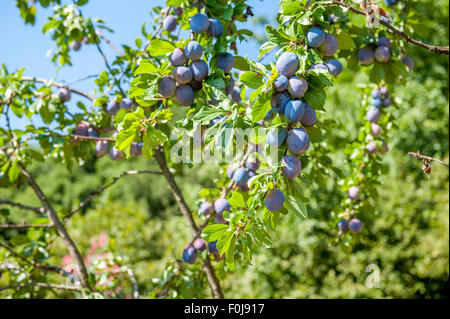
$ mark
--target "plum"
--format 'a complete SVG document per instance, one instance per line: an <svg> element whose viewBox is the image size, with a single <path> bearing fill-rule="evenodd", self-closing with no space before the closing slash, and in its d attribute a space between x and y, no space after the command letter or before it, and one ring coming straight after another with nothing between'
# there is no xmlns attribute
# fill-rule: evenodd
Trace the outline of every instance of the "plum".
<svg viewBox="0 0 450 319"><path fill-rule="evenodd" d="M275 116L277 112L276 111L275 109L270 109L266 114L263 120L266 121L272 120Z"/></svg>
<svg viewBox="0 0 450 319"><path fill-rule="evenodd" d="M382 102L382 106L385 107L389 107L391 104L392 103L390 98L388 97L387 97L383 99Z"/></svg>
<svg viewBox="0 0 450 319"><path fill-rule="evenodd" d="M299 68L300 63L299 58L296 53L290 52L284 52L278 59L276 63L276 70L279 75L283 75L289 78L295 74Z"/></svg>
<svg viewBox="0 0 450 319"><path fill-rule="evenodd" d="M223 34L224 30L223 26L220 20L216 18L210 18L209 21L208 35L215 37L219 37Z"/></svg>
<svg viewBox="0 0 450 319"><path fill-rule="evenodd" d="M286 104L285 113L286 118L293 123L295 123L299 122L302 118L304 114L306 104L301 101L297 100L293 100L291 101L290 101Z"/></svg>
<svg viewBox="0 0 450 319"><path fill-rule="evenodd" d="M274 90L278 92L282 92L286 90L288 86L289 82L289 80L286 76L282 75L280 75L274 80L273 85Z"/></svg>
<svg viewBox="0 0 450 319"><path fill-rule="evenodd" d="M360 187L358 186L351 186L348 191L348 197L352 200L359 200L360 198Z"/></svg>
<svg viewBox="0 0 450 319"><path fill-rule="evenodd" d="M374 154L378 152L378 147L375 141L370 141L372 142L369 142L366 146L367 151L372 154Z"/></svg>
<svg viewBox="0 0 450 319"><path fill-rule="evenodd" d="M126 97L124 98L123 98L120 104L120 108L125 109L127 111L131 111L132 109L135 105L133 100L127 97Z"/></svg>
<svg viewBox="0 0 450 319"><path fill-rule="evenodd" d="M308 88L308 84L307 83L304 79L294 76L292 76L289 80L288 90L291 95L296 98L300 98L303 97Z"/></svg>
<svg viewBox="0 0 450 319"><path fill-rule="evenodd" d="M227 199L223 198L220 198L214 202L214 209L217 214L222 215L224 211L230 211L231 207Z"/></svg>
<svg viewBox="0 0 450 319"><path fill-rule="evenodd" d="M82 43L87 44L85 45L90 44L90 41L88 37L86 36L84 36L82 40Z"/></svg>
<svg viewBox="0 0 450 319"><path fill-rule="evenodd" d="M182 259L184 262L192 264L195 262L197 256L197 252L193 245L189 244L190 245L185 246L184 251L183 249Z"/></svg>
<svg viewBox="0 0 450 319"><path fill-rule="evenodd" d="M409 71L412 71L414 68L414 61L408 56L404 56L406 57L403 57L401 61L406 65Z"/></svg>
<svg viewBox="0 0 450 319"><path fill-rule="evenodd" d="M95 149L94 149L96 157L102 157L106 155L108 153L109 149L108 142L106 141L97 141L95 145Z"/></svg>
<svg viewBox="0 0 450 319"><path fill-rule="evenodd" d="M71 93L69 89L65 88L62 88L58 91L58 95L62 103L69 101L71 97Z"/></svg>
<svg viewBox="0 0 450 319"><path fill-rule="evenodd" d="M163 28L168 31L171 32L175 30L177 25L176 17L172 15L169 15L165 17L163 21Z"/></svg>
<svg viewBox="0 0 450 319"><path fill-rule="evenodd" d="M202 238L198 238L194 240L193 244L194 248L198 251L202 251L206 250L206 243Z"/></svg>
<svg viewBox="0 0 450 319"><path fill-rule="evenodd" d="M367 121L374 123L378 122L379 119L381 114L380 115L380 110L376 107L369 109L369 111L367 113Z"/></svg>
<svg viewBox="0 0 450 319"><path fill-rule="evenodd" d="M335 59L332 59L327 61L326 66L327 66L330 73L332 75L336 77L341 73L343 68L341 63L339 60Z"/></svg>
<svg viewBox="0 0 450 319"><path fill-rule="evenodd" d="M118 148L112 147L109 153L110 157L113 161L117 161L121 159L122 157L122 152L117 149Z"/></svg>
<svg viewBox="0 0 450 319"><path fill-rule="evenodd" d="M247 184L239 184L237 185L239 189L243 192L249 192L250 190L250 189Z"/></svg>
<svg viewBox="0 0 450 319"><path fill-rule="evenodd" d="M171 97L175 94L176 88L176 82L173 78L168 76L163 76L159 82L158 87L158 93L165 98L167 98Z"/></svg>
<svg viewBox="0 0 450 319"><path fill-rule="evenodd" d="M88 131L88 136L95 137L100 137L100 133L95 129L93 128L89 128Z"/></svg>
<svg viewBox="0 0 450 319"><path fill-rule="evenodd" d="M356 218L352 218L348 223L348 227L353 233L357 233L361 232L363 226L360 220Z"/></svg>
<svg viewBox="0 0 450 319"><path fill-rule="evenodd" d="M197 14L193 16L190 22L190 26L191 30L195 33L202 33L207 31L210 23L207 15L203 13L197 13Z"/></svg>
<svg viewBox="0 0 450 319"><path fill-rule="evenodd" d="M271 106L274 110L275 111L280 114L284 114L286 105L290 101L290 97L288 93L285 91L286 92L279 93L275 93L271 95Z"/></svg>
<svg viewBox="0 0 450 319"><path fill-rule="evenodd" d="M227 119L223 116L219 116L217 117L212 120L211 119L210 126L210 127L214 126L218 123L223 122Z"/></svg>
<svg viewBox="0 0 450 319"><path fill-rule="evenodd" d="M338 22L340 18L333 14L330 14L327 19L330 24L331 25L332 25L337 22Z"/></svg>
<svg viewBox="0 0 450 319"><path fill-rule="evenodd" d="M254 156L251 156L253 157L247 159L245 163L246 168L250 170L251 171L255 172L259 169L260 163L258 159Z"/></svg>
<svg viewBox="0 0 450 319"><path fill-rule="evenodd" d="M224 70L225 73L229 73L233 67L234 63L234 57L232 54L228 53L220 53L217 58L217 67L223 70Z"/></svg>
<svg viewBox="0 0 450 319"><path fill-rule="evenodd" d="M309 46L314 47L318 47L322 45L324 43L325 39L325 33L320 27L314 26L307 32L306 36Z"/></svg>
<svg viewBox="0 0 450 319"><path fill-rule="evenodd" d="M338 227L340 231L344 231L348 229L348 221L344 219L340 219L338 223Z"/></svg>
<svg viewBox="0 0 450 319"><path fill-rule="evenodd" d="M75 51L77 51L81 48L81 44L83 44L79 41L75 41L77 40L73 41L70 44L71 49Z"/></svg>
<svg viewBox="0 0 450 319"><path fill-rule="evenodd" d="M187 58L193 61L201 59L204 50L203 49L199 42L195 41L190 41L186 46L185 50L185 54Z"/></svg>
<svg viewBox="0 0 450 319"><path fill-rule="evenodd" d="M116 99L112 99L108 104L107 103L106 110L109 114L114 115L118 113L120 109L120 104Z"/></svg>
<svg viewBox="0 0 450 319"><path fill-rule="evenodd" d="M305 153L308 149L310 145L310 142L309 137L306 130L302 128L294 128L288 132L287 138L286 140L287 146L290 152L296 155L299 155Z"/></svg>
<svg viewBox="0 0 450 319"><path fill-rule="evenodd" d="M282 145L286 138L287 134L285 129L281 127L275 127L277 128L270 129L266 137L267 142L270 146L275 147Z"/></svg>
<svg viewBox="0 0 450 319"><path fill-rule="evenodd" d="M209 71L208 66L206 62L202 60L198 60L191 63L190 67L194 80L200 82L205 79L208 75Z"/></svg>
<svg viewBox="0 0 450 319"><path fill-rule="evenodd" d="M390 52L389 48L383 46L379 46L375 51L375 59L380 62L387 62L390 58Z"/></svg>
<svg viewBox="0 0 450 319"><path fill-rule="evenodd" d="M381 99L381 93L379 89L374 88L371 92L371 96L375 99Z"/></svg>
<svg viewBox="0 0 450 319"><path fill-rule="evenodd" d="M230 163L230 165L229 163L226 169L227 176L228 178L232 178L234 174L235 169L235 165L234 163Z"/></svg>
<svg viewBox="0 0 450 319"><path fill-rule="evenodd" d="M212 203L208 202L203 202L200 207L200 214L205 215L209 215L213 213L214 211L214 207Z"/></svg>
<svg viewBox="0 0 450 319"><path fill-rule="evenodd" d="M248 169L243 167L241 167L235 170L233 177L234 182L238 185L246 185L248 181L250 178L248 174Z"/></svg>
<svg viewBox="0 0 450 319"><path fill-rule="evenodd" d="M174 13L179 16L182 15L183 11L184 10L180 7L175 7L174 9Z"/></svg>
<svg viewBox="0 0 450 319"><path fill-rule="evenodd" d="M265 201L265 206L269 211L273 212L277 211L283 207L285 198L284 195L280 189L274 188L268 192Z"/></svg>
<svg viewBox="0 0 450 319"><path fill-rule="evenodd" d="M182 85L187 84L191 82L193 78L193 74L190 68L183 66L178 66L173 70L172 74L176 81L178 83Z"/></svg>
<svg viewBox="0 0 450 319"><path fill-rule="evenodd" d="M225 218L221 215L216 214L215 216L214 214L214 222L217 224L225 224L229 223L224 219Z"/></svg>
<svg viewBox="0 0 450 319"><path fill-rule="evenodd" d="M133 156L141 156L142 154L143 143L141 142L132 142L130 148L130 155Z"/></svg>
<svg viewBox="0 0 450 319"><path fill-rule="evenodd" d="M193 79L190 84L190 85L193 89L195 93L196 92L202 89L203 85L203 81L198 81L194 79Z"/></svg>
<svg viewBox="0 0 450 319"><path fill-rule="evenodd" d="M303 126L308 127L313 126L317 121L317 116L315 110L305 103L305 108L303 116L300 121L300 122Z"/></svg>
<svg viewBox="0 0 450 319"><path fill-rule="evenodd" d="M172 53L169 59L173 67L181 66L185 65L187 63L187 59L185 51L181 48L175 48Z"/></svg>
<svg viewBox="0 0 450 319"><path fill-rule="evenodd" d="M338 48L338 44L337 40L332 34L326 33L325 35L325 39L321 46L320 45L320 50L324 56L330 56L336 53Z"/></svg>
<svg viewBox="0 0 450 319"><path fill-rule="evenodd" d="M175 95L175 99L180 105L184 106L188 106L192 105L195 99L194 91L193 90L191 86L187 85L182 85L184 86L179 86L176 90Z"/></svg>
<svg viewBox="0 0 450 319"><path fill-rule="evenodd" d="M382 102L381 98L375 98L371 100L371 105L377 107L377 108L382 106L383 102Z"/></svg>
<svg viewBox="0 0 450 319"><path fill-rule="evenodd" d="M283 157L281 162L282 166L282 171L285 177L291 179L293 179L297 177L300 173L302 168L300 159L294 156L293 156L288 155Z"/></svg>
<svg viewBox="0 0 450 319"><path fill-rule="evenodd" d="M378 45L381 46L388 48L390 48L392 43L391 44L391 40L387 37L380 37L378 41Z"/></svg>
<svg viewBox="0 0 450 319"><path fill-rule="evenodd" d="M380 135L381 131L381 126L376 123L371 123L371 133L374 138L378 137Z"/></svg>
<svg viewBox="0 0 450 319"><path fill-rule="evenodd" d="M85 124L83 123L81 123L77 125L74 131L75 136L76 135L85 136L89 136L89 127Z"/></svg>
<svg viewBox="0 0 450 319"><path fill-rule="evenodd" d="M358 52L358 58L362 65L370 65L374 60L374 51L372 47L368 46L367 47L361 48Z"/></svg>
<svg viewBox="0 0 450 319"><path fill-rule="evenodd" d="M381 97L384 98L388 96L388 89L385 87L384 86L380 87L380 89Z"/></svg>
<svg viewBox="0 0 450 319"><path fill-rule="evenodd" d="M242 100L241 95L241 91L240 87L234 87L232 90L231 94L229 96L231 100L237 103L240 103Z"/></svg>

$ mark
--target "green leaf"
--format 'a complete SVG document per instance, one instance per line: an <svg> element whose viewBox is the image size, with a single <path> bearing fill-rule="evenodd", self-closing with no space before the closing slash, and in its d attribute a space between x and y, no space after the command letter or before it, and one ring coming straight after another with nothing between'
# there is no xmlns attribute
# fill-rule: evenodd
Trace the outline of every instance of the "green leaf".
<svg viewBox="0 0 450 319"><path fill-rule="evenodd" d="M229 204L234 207L245 207L245 202L243 197L242 194L239 193L235 191L236 192L233 192L231 197L229 200Z"/></svg>
<svg viewBox="0 0 450 319"><path fill-rule="evenodd" d="M18 178L20 172L19 169L19 163L17 159L13 162L13 163L9 169L8 174L9 179L12 183L13 182Z"/></svg>
<svg viewBox="0 0 450 319"><path fill-rule="evenodd" d="M234 259L235 253L235 246L236 238L237 237L233 236L227 252L225 258L225 262L230 271L234 271L235 269L235 257Z"/></svg>
<svg viewBox="0 0 450 319"><path fill-rule="evenodd" d="M271 108L270 100L265 101L265 103L260 103L260 102L259 98L254 104L254 106L252 108L252 122L255 123L263 119L265 119L264 118Z"/></svg>
<svg viewBox="0 0 450 319"><path fill-rule="evenodd" d="M240 77L240 81L249 88L256 89L263 85L264 83L264 81L262 77L253 72L249 71L242 73Z"/></svg>
<svg viewBox="0 0 450 319"><path fill-rule="evenodd" d="M234 59L234 63L233 67L242 71L248 71L250 70L250 66L247 60L244 58L240 56L235 56Z"/></svg>
<svg viewBox="0 0 450 319"><path fill-rule="evenodd" d="M156 57L158 56L162 56L173 51L176 47L172 44L169 42L157 39L153 39L155 40L152 40L147 50L151 55Z"/></svg>
<svg viewBox="0 0 450 319"><path fill-rule="evenodd" d="M306 218L308 217L307 207L304 203L292 196L288 196L286 201L287 205L290 209L288 210L293 210L297 215L301 217Z"/></svg>
<svg viewBox="0 0 450 319"><path fill-rule="evenodd" d="M275 43L279 45L284 45L288 43L291 39L281 32L277 30L272 26L270 25L266 25L265 29L268 40L269 41L273 43Z"/></svg>
<svg viewBox="0 0 450 319"><path fill-rule="evenodd" d="M199 112L197 112L193 119L197 121L210 121L220 116L228 115L227 114L224 110L207 107L203 107Z"/></svg>
<svg viewBox="0 0 450 319"><path fill-rule="evenodd" d="M325 105L326 99L326 95L324 91L322 90L308 90L305 95L305 99L306 103L314 109L317 110L324 110L323 106Z"/></svg>
<svg viewBox="0 0 450 319"><path fill-rule="evenodd" d="M152 73L156 73L158 70L156 66L152 64L149 60L141 60L141 61L134 73L135 75L139 74Z"/></svg>
<svg viewBox="0 0 450 319"><path fill-rule="evenodd" d="M228 225L222 224L212 224L214 225L209 225L203 230L202 235L202 236L206 241L211 242L217 240L218 240L222 233L224 233L229 227Z"/></svg>
<svg viewBox="0 0 450 319"><path fill-rule="evenodd" d="M337 40L339 49L342 50L353 50L351 49L355 48L355 44L349 34L345 31L341 30L342 31L336 34L335 35L335 36Z"/></svg>

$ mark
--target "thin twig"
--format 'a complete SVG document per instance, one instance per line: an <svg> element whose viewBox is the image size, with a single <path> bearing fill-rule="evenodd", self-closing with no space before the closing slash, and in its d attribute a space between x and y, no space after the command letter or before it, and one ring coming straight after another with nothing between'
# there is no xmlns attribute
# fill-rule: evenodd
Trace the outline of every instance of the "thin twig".
<svg viewBox="0 0 450 319"><path fill-rule="evenodd" d="M86 93L76 89L68 87L66 84L55 82L54 81L41 78L30 77L28 76L23 76L21 81L29 81L42 83L60 88L65 88L69 90L69 91L84 97L92 101L96 100L93 97Z"/></svg>
<svg viewBox="0 0 450 319"><path fill-rule="evenodd" d="M64 218L65 220L71 217L75 214L80 211L97 195L98 195L116 183L123 177L132 175L149 174L161 175L162 173L158 171L142 170L143 171L132 170L130 171L126 171L115 177L114 178L110 183L90 193L86 199L82 201L78 207L73 211L65 216Z"/></svg>
<svg viewBox="0 0 450 319"><path fill-rule="evenodd" d="M38 213L44 213L44 209L42 208L29 206L18 203L12 201L0 199L0 205L8 205L14 207L20 208L20 209L32 211Z"/></svg>
<svg viewBox="0 0 450 319"><path fill-rule="evenodd" d="M414 158L431 161L434 161L443 165L447 167L450 165L438 159L431 157L420 154L420 152L418 151L416 152L408 152L408 156L409 155Z"/></svg>
<svg viewBox="0 0 450 319"><path fill-rule="evenodd" d="M429 45L422 42L414 39L409 36L405 33L397 29L387 22L380 19L378 19L379 23L387 28L395 34L403 38L408 42L422 47L432 52L439 54L444 54L449 55L449 46L441 46ZM347 3L343 0L333 0L327 3L325 2L320 4L325 5L338 5L344 7L348 9L354 13L362 15L367 16L367 13L353 7Z"/></svg>
<svg viewBox="0 0 450 319"><path fill-rule="evenodd" d="M117 52L116 53L120 56L123 56L123 54L111 41L98 30L95 30L95 33L101 37L106 43L110 45L113 50Z"/></svg>
<svg viewBox="0 0 450 319"><path fill-rule="evenodd" d="M18 225L12 224L0 224L0 229L17 229L36 228L50 228L54 226L50 224L33 225L25 224Z"/></svg>
<svg viewBox="0 0 450 319"><path fill-rule="evenodd" d="M55 284L51 284L39 282L29 282L31 283L21 284L11 285L0 287L0 291L10 289L22 289L28 287L38 287L52 289L57 289L75 291L83 291L83 288L75 286L59 285Z"/></svg>

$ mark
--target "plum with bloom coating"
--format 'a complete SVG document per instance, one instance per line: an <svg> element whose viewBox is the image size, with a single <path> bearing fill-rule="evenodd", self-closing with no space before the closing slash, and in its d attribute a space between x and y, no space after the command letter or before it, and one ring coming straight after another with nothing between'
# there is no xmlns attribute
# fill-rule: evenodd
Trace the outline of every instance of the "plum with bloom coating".
<svg viewBox="0 0 450 319"><path fill-rule="evenodd" d="M163 76L159 82L158 87L158 93L165 98L167 98L171 97L175 94L176 88L176 82L173 78L168 76Z"/></svg>
<svg viewBox="0 0 450 319"><path fill-rule="evenodd" d="M193 75L191 69L187 67L183 66L178 66L173 70L172 74L176 81L177 82L181 85L187 84L191 82L193 78Z"/></svg>
<svg viewBox="0 0 450 319"><path fill-rule="evenodd" d="M101 157L105 156L108 152L109 151L108 142L106 141L97 141L95 145L95 154L97 157Z"/></svg>
<svg viewBox="0 0 450 319"><path fill-rule="evenodd" d="M286 76L282 75L280 75L274 80L273 85L274 90L278 92L282 92L286 90L289 84L289 80Z"/></svg>
<svg viewBox="0 0 450 319"><path fill-rule="evenodd" d="M63 103L69 101L71 97L71 95L70 91L66 88L62 88L58 91L58 95L60 99Z"/></svg>
<svg viewBox="0 0 450 319"><path fill-rule="evenodd" d="M299 68L300 63L299 58L295 53L291 52L284 52L278 59L276 63L276 70L279 75L283 75L289 78L295 74Z"/></svg>
<svg viewBox="0 0 450 319"><path fill-rule="evenodd" d="M381 114L380 115L380 110L376 107L372 108L367 112L367 121L374 123L378 122L379 119Z"/></svg>
<svg viewBox="0 0 450 319"><path fill-rule="evenodd" d="M195 99L194 91L193 90L191 86L187 85L182 85L184 86L179 86L176 90L175 95L175 99L180 105L184 106L188 106L192 105Z"/></svg>
<svg viewBox="0 0 450 319"><path fill-rule="evenodd" d="M341 63L339 60L335 59L332 59L327 61L326 66L327 66L330 73L332 75L336 77L341 73L343 68Z"/></svg>
<svg viewBox="0 0 450 319"><path fill-rule="evenodd" d="M108 104L106 108L106 110L109 114L114 115L118 113L120 109L120 104L116 99L112 99Z"/></svg>
<svg viewBox="0 0 450 319"><path fill-rule="evenodd" d="M232 54L228 53L220 53L217 59L217 67L223 70L224 70L225 73L229 73L233 67L234 65L234 57Z"/></svg>
<svg viewBox="0 0 450 319"><path fill-rule="evenodd" d="M348 197L353 200L357 200L360 199L360 187L358 186L351 186L348 191Z"/></svg>
<svg viewBox="0 0 450 319"><path fill-rule="evenodd" d="M321 46L320 45L320 50L324 56L330 56L336 53L338 48L338 44L337 40L332 34L326 33L325 36L325 40Z"/></svg>
<svg viewBox="0 0 450 319"><path fill-rule="evenodd" d="M208 75L209 71L208 66L206 62L202 60L198 60L191 63L190 67L194 80L200 82L205 79Z"/></svg>
<svg viewBox="0 0 450 319"><path fill-rule="evenodd" d="M193 245L195 249L199 251L203 251L206 250L206 243L202 238L198 238L194 240Z"/></svg>
<svg viewBox="0 0 450 319"><path fill-rule="evenodd" d="M286 138L287 134L285 129L281 127L277 127L272 129L267 133L266 138L268 144L273 147L278 147L278 146L282 145Z"/></svg>
<svg viewBox="0 0 450 319"><path fill-rule="evenodd" d="M176 17L172 15L167 15L169 16L166 16L163 22L163 28L168 31L171 32L175 30L177 25Z"/></svg>
<svg viewBox="0 0 450 319"><path fill-rule="evenodd" d="M373 62L374 58L374 51L371 46L370 48L369 46L367 47L361 48L358 53L358 58L362 65L369 65Z"/></svg>
<svg viewBox="0 0 450 319"><path fill-rule="evenodd" d="M342 220L339 220L338 225L339 230L344 231L348 229L348 221L344 219L340 219Z"/></svg>
<svg viewBox="0 0 450 319"><path fill-rule="evenodd" d="M296 123L300 121L304 115L305 107L306 104L304 102L297 100L292 100L294 101L289 101L286 105L285 111L285 115L288 120L293 123Z"/></svg>
<svg viewBox="0 0 450 319"><path fill-rule="evenodd" d="M308 83L303 79L296 76L292 76L289 80L288 89L289 93L295 98L302 98L308 89Z"/></svg>
<svg viewBox="0 0 450 319"><path fill-rule="evenodd" d="M175 48L172 53L169 59L173 67L181 66L185 65L187 62L187 58L185 52L182 48Z"/></svg>
<svg viewBox="0 0 450 319"><path fill-rule="evenodd" d="M203 13L197 13L197 14L193 16L190 22L190 26L191 30L195 33L202 33L207 31L210 23L207 15Z"/></svg>
<svg viewBox="0 0 450 319"><path fill-rule="evenodd" d="M308 43L309 46L314 47L318 47L322 45L324 43L325 39L325 33L320 27L314 26L316 27L313 27L308 31L306 35Z"/></svg>
<svg viewBox="0 0 450 319"><path fill-rule="evenodd" d="M219 37L223 34L224 30L223 26L220 20L214 17L209 19L209 23L208 34L214 37Z"/></svg>
<svg viewBox="0 0 450 319"><path fill-rule="evenodd" d="M199 42L195 41L190 41L186 46L185 50L185 54L187 58L193 61L201 59L204 50L203 49Z"/></svg>
<svg viewBox="0 0 450 319"><path fill-rule="evenodd" d="M271 190L267 193L267 195L265 201L265 205L268 210L273 212L277 211L283 207L285 198L284 195L281 190L280 190L276 188Z"/></svg>
<svg viewBox="0 0 450 319"><path fill-rule="evenodd" d="M310 145L310 142L309 137L305 129L301 128L294 128L288 132L288 135L286 140L287 146L290 152L296 155L299 155L305 153L308 149Z"/></svg>
<svg viewBox="0 0 450 319"><path fill-rule="evenodd" d="M363 226L360 220L356 218L352 218L348 223L348 227L353 233L357 233L361 232Z"/></svg>
<svg viewBox="0 0 450 319"><path fill-rule="evenodd" d="M184 262L192 264L195 262L197 256L197 252L194 246L190 244L186 246L185 247L183 251L182 258L182 259Z"/></svg>
<svg viewBox="0 0 450 319"><path fill-rule="evenodd" d="M209 215L213 213L214 211L214 207L212 203L208 202L203 202L200 207L200 214L205 215Z"/></svg>
<svg viewBox="0 0 450 319"><path fill-rule="evenodd" d="M317 121L317 116L315 110L305 103L305 110L303 116L300 121L301 124L306 127L310 127L314 125Z"/></svg>
<svg viewBox="0 0 450 319"><path fill-rule="evenodd" d="M228 211L232 208L231 207L227 199L223 198L220 198L214 202L214 210L215 210L217 214L222 215L224 211Z"/></svg>
<svg viewBox="0 0 450 319"><path fill-rule="evenodd" d="M288 155L283 157L281 162L282 164L282 171L285 177L290 179L294 179L295 178L300 174L301 170L301 161L297 157Z"/></svg>

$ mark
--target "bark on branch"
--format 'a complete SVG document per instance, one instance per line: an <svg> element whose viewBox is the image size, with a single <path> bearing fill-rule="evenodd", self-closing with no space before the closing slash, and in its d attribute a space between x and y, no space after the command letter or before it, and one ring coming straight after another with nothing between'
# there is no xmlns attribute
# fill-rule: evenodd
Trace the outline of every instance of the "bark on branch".
<svg viewBox="0 0 450 319"><path fill-rule="evenodd" d="M19 208L25 210L34 211L32 212L40 213L44 213L44 209L42 208L29 206L18 203L12 201L0 199L0 205L6 205Z"/></svg>
<svg viewBox="0 0 450 319"><path fill-rule="evenodd" d="M65 227L57 215L56 211L54 209L41 189L37 184L32 176L25 168L22 164L19 164L19 168L21 173L26 179L29 185L33 190L38 198L41 202L49 220L54 226L58 234L61 238L64 244L68 249L70 254L77 265L79 270L80 280L82 287L90 289L88 273L82 257L77 247L72 239L68 233Z"/></svg>
<svg viewBox="0 0 450 319"><path fill-rule="evenodd" d="M404 32L401 31L394 27L389 23L379 19L379 23L387 28L395 34L403 38L408 42L422 47L430 51L438 54L442 54L449 55L449 46L441 46L429 45L422 42L414 39L409 36ZM367 12L365 12L353 7L347 3L343 0L333 0L327 3L322 3L325 5L338 5L346 8L352 12L358 14L362 15L367 16Z"/></svg>
<svg viewBox="0 0 450 319"><path fill-rule="evenodd" d="M69 87L66 85L62 83L56 82L49 80L41 78L30 77L28 76L23 76L22 79L24 81L29 81L41 83L48 85L54 86L60 88L65 88L69 90L69 91L84 97L92 101L96 100L93 97L86 93L76 89Z"/></svg>
<svg viewBox="0 0 450 319"><path fill-rule="evenodd" d="M170 190L174 196L179 208L186 219L189 226L196 235L198 231L198 228L194 220L191 212L185 201L185 200L181 191L177 184L173 175L168 168L163 148L158 147L155 152L155 158L160 168L163 175L167 181L169 185ZM209 255L203 260L206 276L207 275L208 282L212 292L213 298L218 299L223 299L224 297L220 284L215 274L214 268L211 263Z"/></svg>

